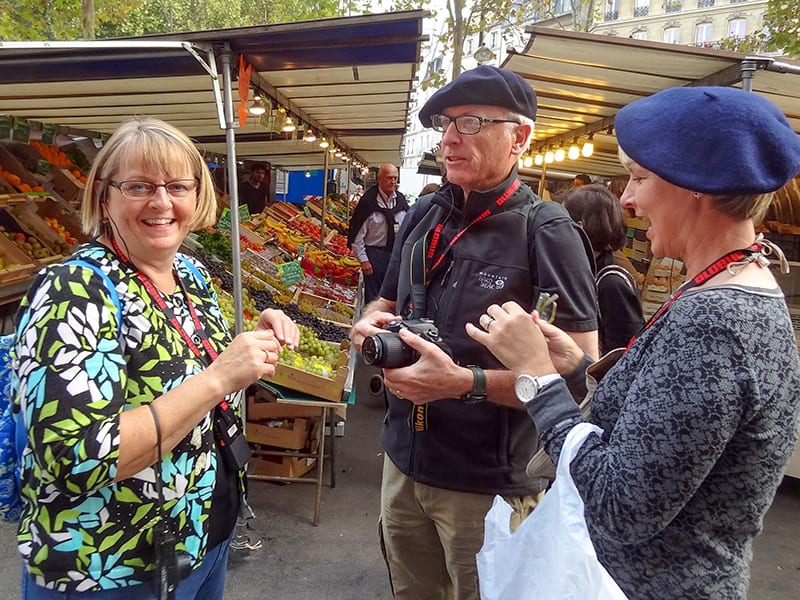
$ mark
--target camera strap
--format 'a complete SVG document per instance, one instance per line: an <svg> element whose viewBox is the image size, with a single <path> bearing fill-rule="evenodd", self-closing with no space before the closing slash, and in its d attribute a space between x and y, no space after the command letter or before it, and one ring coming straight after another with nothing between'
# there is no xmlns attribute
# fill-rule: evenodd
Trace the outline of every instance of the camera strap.
<svg viewBox="0 0 800 600"><path fill-rule="evenodd" d="M154 466L155 474L155 486L157 497L157 510L159 518L159 523L155 526L163 532L168 533L166 516L164 512L164 507L163 476L161 464L162 457L161 436L160 423L155 409L151 402L147 406L150 412L155 427L156 437L157 459ZM166 572L157 568L158 599L170 599L174 597L174 591L177 586L176 584L171 584ZM156 542L157 533L154 533L154 542Z"/></svg>
<svg viewBox="0 0 800 600"><path fill-rule="evenodd" d="M495 200L494 204L482 211L465 226L454 234L452 238L446 243L442 243L443 230L447 217L439 220L432 232L428 231L412 245L410 260L410 299L412 310L412 318L417 319L426 317L426 308L427 288L435 273L443 266L445 259L451 252L453 247L470 228L490 216L504 205L507 200L518 190L521 184L519 179L515 179L503 193Z"/></svg>

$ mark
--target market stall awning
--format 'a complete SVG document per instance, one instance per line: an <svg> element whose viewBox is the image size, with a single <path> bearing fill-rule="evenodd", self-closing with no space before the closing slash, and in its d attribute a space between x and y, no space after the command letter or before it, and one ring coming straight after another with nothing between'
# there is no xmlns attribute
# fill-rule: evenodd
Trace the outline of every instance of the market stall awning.
<svg viewBox="0 0 800 600"><path fill-rule="evenodd" d="M594 153L591 157L551 164L553 170L609 176L625 173L617 158L617 145L613 130L613 120L618 110L629 103L665 88L689 85L726 85L742 87L742 66L748 57L740 53L546 28L533 26L526 30L532 35L524 50L509 56L503 66L523 76L536 91L539 104L533 150L548 145L552 150L560 143L566 148L575 140L581 145L593 131ZM752 91L769 98L786 114L796 131L800 131L800 62L761 58L753 62L755 70L752 80ZM782 69L782 64L795 74L780 72L770 69Z"/></svg>
<svg viewBox="0 0 800 600"><path fill-rule="evenodd" d="M194 138L208 153L226 154L226 137L221 125L207 68L192 53L207 61L205 50L217 56L229 47L235 68L240 54L253 66L251 82L274 97L297 117L332 135L346 150L372 166L391 161L399 165L401 141L406 128L409 104L420 57L424 11L401 12L232 29L140 37L133 40L120 40L120 47L111 48L84 41L79 47L14 48L0 41L0 113L89 132L110 133L123 121L135 115L151 115L167 120ZM254 116L236 131L237 157L266 160L278 167L291 170L320 168L324 151L315 143L304 142L296 135L267 130ZM136 47L136 42L173 42L174 47ZM331 168L344 163L330 154ZM234 84L234 102L238 101Z"/></svg>

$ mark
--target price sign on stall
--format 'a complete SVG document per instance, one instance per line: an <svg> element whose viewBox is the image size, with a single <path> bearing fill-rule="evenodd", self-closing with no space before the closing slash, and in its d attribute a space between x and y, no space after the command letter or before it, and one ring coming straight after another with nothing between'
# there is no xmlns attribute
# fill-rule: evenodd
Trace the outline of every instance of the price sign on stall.
<svg viewBox="0 0 800 600"><path fill-rule="evenodd" d="M15 118L12 133L12 139L17 142L28 143L30 136L30 125L28 121L23 119Z"/></svg>
<svg viewBox="0 0 800 600"><path fill-rule="evenodd" d="M295 260L289 261L277 265L279 275L282 281L286 286L290 286L303 280L304 278L304 273L301 264L299 260Z"/></svg>
<svg viewBox="0 0 800 600"><path fill-rule="evenodd" d="M55 138L56 133L55 126L51 124L43 124L42 129L41 139L41 143L48 145L54 144Z"/></svg>

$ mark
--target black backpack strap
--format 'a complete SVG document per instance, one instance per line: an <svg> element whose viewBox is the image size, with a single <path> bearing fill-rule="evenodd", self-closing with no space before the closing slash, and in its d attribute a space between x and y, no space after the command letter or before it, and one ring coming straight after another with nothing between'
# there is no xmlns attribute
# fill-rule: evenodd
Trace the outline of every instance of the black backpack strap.
<svg viewBox="0 0 800 600"><path fill-rule="evenodd" d="M622 266L615 264L611 264L604 267L596 274L595 281L596 286L598 286L601 280L606 277L614 275L623 279L632 291L636 292L636 284L634 279L630 272Z"/></svg>

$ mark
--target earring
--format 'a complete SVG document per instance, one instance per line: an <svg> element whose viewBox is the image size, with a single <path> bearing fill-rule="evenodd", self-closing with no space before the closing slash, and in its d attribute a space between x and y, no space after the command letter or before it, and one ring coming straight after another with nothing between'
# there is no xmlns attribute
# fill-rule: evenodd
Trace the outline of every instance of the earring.
<svg viewBox="0 0 800 600"><path fill-rule="evenodd" d="M697 192L692 192L692 196L694 199L698 199L701 197L701 193Z"/></svg>

